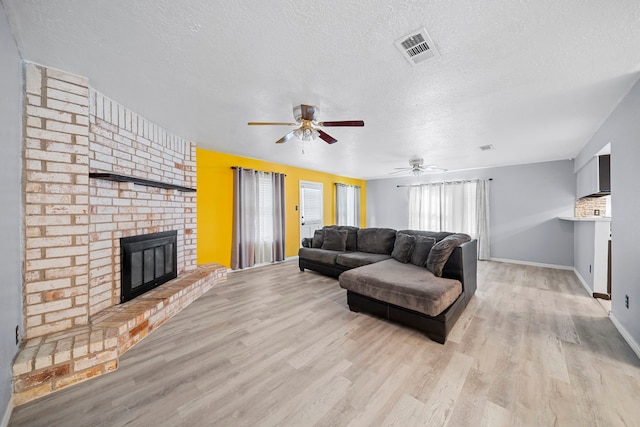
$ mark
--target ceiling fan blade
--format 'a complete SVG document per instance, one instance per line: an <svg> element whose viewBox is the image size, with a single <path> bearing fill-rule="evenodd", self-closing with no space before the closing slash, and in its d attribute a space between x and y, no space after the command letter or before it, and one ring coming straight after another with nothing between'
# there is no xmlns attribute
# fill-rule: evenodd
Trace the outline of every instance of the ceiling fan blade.
<svg viewBox="0 0 640 427"><path fill-rule="evenodd" d="M398 170L394 172L390 172L389 175L393 174L404 173L412 170L408 168L403 168L402 170ZM394 168L397 169L401 169L399 168Z"/></svg>
<svg viewBox="0 0 640 427"><path fill-rule="evenodd" d="M313 106L301 104L300 109L301 107L301 118L304 120L314 121L315 117L316 108Z"/></svg>
<svg viewBox="0 0 640 427"><path fill-rule="evenodd" d="M425 166L421 166L419 169L426 172L428 171L437 172L443 172L447 171L447 169L439 167L432 165L423 165Z"/></svg>
<svg viewBox="0 0 640 427"><path fill-rule="evenodd" d="M321 126L332 127L339 127L337 126L345 127L350 126L363 127L364 125L364 121L360 120L354 120L350 121L328 121L320 122L317 124Z"/></svg>
<svg viewBox="0 0 640 427"><path fill-rule="evenodd" d="M273 125L292 126L296 126L299 124L297 123L296 123L276 122L249 122L246 124L251 125Z"/></svg>
<svg viewBox="0 0 640 427"><path fill-rule="evenodd" d="M283 143L287 141L292 138L295 134L295 130L290 132L277 141L275 142L278 144Z"/></svg>
<svg viewBox="0 0 640 427"><path fill-rule="evenodd" d="M328 134L319 129L316 129L319 134L319 137L329 144L333 144L334 143L338 140Z"/></svg>

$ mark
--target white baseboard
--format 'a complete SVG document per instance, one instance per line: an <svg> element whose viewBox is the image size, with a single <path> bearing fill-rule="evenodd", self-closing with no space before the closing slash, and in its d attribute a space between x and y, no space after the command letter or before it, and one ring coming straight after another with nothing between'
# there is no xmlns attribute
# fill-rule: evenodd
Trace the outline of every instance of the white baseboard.
<svg viewBox="0 0 640 427"><path fill-rule="evenodd" d="M616 328L619 332L635 353L640 360L640 346L633 338L617 319L614 315L610 313L609 317Z"/></svg>
<svg viewBox="0 0 640 427"><path fill-rule="evenodd" d="M491 257L489 260L492 261L508 263L515 264L540 267L555 269L566 270L571 270L575 269L571 266L567 266L551 264L533 262L517 260Z"/></svg>
<svg viewBox="0 0 640 427"><path fill-rule="evenodd" d="M4 414L1 421L0 422L0 427L7 427L9 423L12 414L13 406L13 397L11 397L4 412Z"/></svg>
<svg viewBox="0 0 640 427"><path fill-rule="evenodd" d="M587 292L589 296L593 296L593 292L589 287L587 283L577 270L578 269L573 268L573 270L576 276Z"/></svg>

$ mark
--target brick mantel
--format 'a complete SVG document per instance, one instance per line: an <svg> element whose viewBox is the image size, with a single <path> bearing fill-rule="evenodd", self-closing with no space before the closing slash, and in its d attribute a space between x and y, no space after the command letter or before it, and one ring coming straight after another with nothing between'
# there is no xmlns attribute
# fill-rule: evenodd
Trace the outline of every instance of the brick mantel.
<svg viewBox="0 0 640 427"><path fill-rule="evenodd" d="M119 302L120 274L120 257L119 238L174 229L178 231L178 275L196 268L196 254L195 193L89 178L89 172L105 172L167 183L180 187L195 188L195 144L170 133L91 88L86 78L30 63L25 63L25 139L24 143L25 237L24 304L25 338L32 338L89 324L92 316Z"/></svg>

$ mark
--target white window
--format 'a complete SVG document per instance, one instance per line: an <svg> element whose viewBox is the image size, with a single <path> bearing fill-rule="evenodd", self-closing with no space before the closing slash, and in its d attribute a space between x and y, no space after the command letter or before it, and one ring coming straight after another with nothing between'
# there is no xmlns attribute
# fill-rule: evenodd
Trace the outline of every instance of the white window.
<svg viewBox="0 0 640 427"><path fill-rule="evenodd" d="M360 187L347 185L336 183L336 225L360 226Z"/></svg>
<svg viewBox="0 0 640 427"><path fill-rule="evenodd" d="M467 181L425 184L409 187L409 228L418 230L445 231L460 233L465 233L479 240L479 253L480 259L489 259L489 197L487 181L478 180L476 181Z"/></svg>
<svg viewBox="0 0 640 427"><path fill-rule="evenodd" d="M272 262L273 258L272 248L273 242L274 213L273 206L273 191L270 174L256 170L256 178L257 190L255 194L256 217L255 218L255 263L258 264Z"/></svg>

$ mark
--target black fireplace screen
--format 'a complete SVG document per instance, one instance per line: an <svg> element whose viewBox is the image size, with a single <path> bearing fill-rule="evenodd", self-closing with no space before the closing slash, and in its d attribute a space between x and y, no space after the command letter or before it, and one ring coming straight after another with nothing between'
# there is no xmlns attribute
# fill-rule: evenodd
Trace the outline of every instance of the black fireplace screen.
<svg viewBox="0 0 640 427"><path fill-rule="evenodd" d="M121 303L128 301L168 281L177 277L177 230L123 238L120 239L121 251Z"/></svg>

